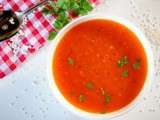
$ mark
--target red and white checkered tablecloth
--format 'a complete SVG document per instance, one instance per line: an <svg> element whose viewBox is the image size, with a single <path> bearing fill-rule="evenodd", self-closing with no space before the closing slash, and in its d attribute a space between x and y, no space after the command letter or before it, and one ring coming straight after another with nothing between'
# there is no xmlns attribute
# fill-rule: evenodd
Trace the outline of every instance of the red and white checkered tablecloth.
<svg viewBox="0 0 160 120"><path fill-rule="evenodd" d="M13 71L22 63L26 60L29 55L35 52L41 48L43 46L44 46L47 40L48 35L50 31L54 30L54 28L52 26L51 21L53 21L53 16L47 16L47 17L42 14L40 8L35 11L27 16L28 19L24 22L24 26L20 32L20 33L16 35L10 39L6 41L0 42L0 78L2 78L4 77ZM32 7L39 2L41 1L39 0L0 0L0 10L5 9L11 9L15 11L24 11ZM98 4L99 2L99 0L92 0L90 1L94 4Z"/></svg>

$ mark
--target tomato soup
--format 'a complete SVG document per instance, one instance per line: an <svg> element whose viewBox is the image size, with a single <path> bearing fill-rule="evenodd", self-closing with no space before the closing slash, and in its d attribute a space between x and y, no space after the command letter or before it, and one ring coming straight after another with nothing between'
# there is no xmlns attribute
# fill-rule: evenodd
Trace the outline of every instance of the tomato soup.
<svg viewBox="0 0 160 120"><path fill-rule="evenodd" d="M116 111L126 106L132 102L137 96L140 92L144 84L146 78L147 72L147 59L145 51L142 45L135 34L126 27L116 22L108 20L98 19L94 19L79 24L69 30L62 38L56 49L55 54L53 58L53 75L58 88L67 101L81 110L93 113L107 113Z"/></svg>

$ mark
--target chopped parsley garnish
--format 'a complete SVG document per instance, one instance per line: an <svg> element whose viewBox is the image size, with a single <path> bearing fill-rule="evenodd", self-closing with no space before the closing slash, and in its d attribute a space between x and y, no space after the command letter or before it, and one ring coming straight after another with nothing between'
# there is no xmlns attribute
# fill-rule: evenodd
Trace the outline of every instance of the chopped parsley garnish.
<svg viewBox="0 0 160 120"><path fill-rule="evenodd" d="M42 10L42 13L43 11L44 15L53 14L56 18L56 19L53 24L53 25L57 32L63 28L64 26L70 22L72 18L71 17L68 13L69 11L73 13L78 16L85 15L93 9L92 4L88 1L90 0L59 0L55 1L49 1L49 6L45 6ZM50 33L48 38L53 38L56 36L52 37L53 35L53 34L52 32ZM51 40L53 39L48 39ZM54 35L56 35L55 33Z"/></svg>
<svg viewBox="0 0 160 120"><path fill-rule="evenodd" d="M105 99L105 103L109 103L110 101L110 96L108 95L104 95Z"/></svg>
<svg viewBox="0 0 160 120"><path fill-rule="evenodd" d="M79 102L84 102L85 98L85 96L81 94L79 97Z"/></svg>
<svg viewBox="0 0 160 120"><path fill-rule="evenodd" d="M85 87L88 89L93 89L93 84L90 82L89 82L85 84Z"/></svg>
<svg viewBox="0 0 160 120"><path fill-rule="evenodd" d="M124 77L128 77L128 71L124 70L123 72L122 70L122 76Z"/></svg>
<svg viewBox="0 0 160 120"><path fill-rule="evenodd" d="M74 64L74 60L70 57L67 59L67 63L70 65L73 65Z"/></svg>
<svg viewBox="0 0 160 120"><path fill-rule="evenodd" d="M122 57L118 62L118 68L122 68L123 66L128 64L129 62L128 61L128 57L126 56ZM136 61L132 64L132 68L136 70L139 69L140 69L141 61L140 59L136 59ZM127 70L123 70L122 73L122 77L128 77L128 71Z"/></svg>
<svg viewBox="0 0 160 120"><path fill-rule="evenodd" d="M118 67L121 68L124 66L122 65L127 65L128 63L128 57L126 56L122 57L118 62Z"/></svg>
<svg viewBox="0 0 160 120"><path fill-rule="evenodd" d="M136 62L132 64L133 69L140 69L141 61L142 60L138 59L135 61Z"/></svg>
<svg viewBox="0 0 160 120"><path fill-rule="evenodd" d="M109 103L111 99L110 100L110 95L106 93L107 92L103 89L105 88L101 88L100 90L103 97L104 97L104 101L105 103Z"/></svg>

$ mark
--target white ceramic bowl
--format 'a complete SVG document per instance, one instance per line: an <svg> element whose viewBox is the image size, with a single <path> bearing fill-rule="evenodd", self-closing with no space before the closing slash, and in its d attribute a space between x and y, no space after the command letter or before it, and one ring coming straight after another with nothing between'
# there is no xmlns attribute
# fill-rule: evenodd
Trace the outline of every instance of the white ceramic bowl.
<svg viewBox="0 0 160 120"><path fill-rule="evenodd" d="M51 88L53 93L59 102L72 112L80 116L87 118L97 119L100 118L105 118L106 120L117 116L122 115L135 107L142 99L142 98L146 92L147 94L148 89L150 88L153 77L154 64L152 51L150 45L150 44L142 32L134 25L128 21L122 18L113 16L99 15L92 14L90 15L84 16L76 19L74 20L62 29L55 38L50 45L48 64L48 77ZM55 50L57 46L61 40L65 33L78 24L93 19L102 19L111 20L121 24L125 26L135 33L135 34L139 39L145 50L147 57L148 64L148 68L146 80L142 89L138 96L129 104L123 108L114 112L103 114L90 113L82 110L74 106L66 100L58 88L55 82L52 69L52 61L54 56Z"/></svg>

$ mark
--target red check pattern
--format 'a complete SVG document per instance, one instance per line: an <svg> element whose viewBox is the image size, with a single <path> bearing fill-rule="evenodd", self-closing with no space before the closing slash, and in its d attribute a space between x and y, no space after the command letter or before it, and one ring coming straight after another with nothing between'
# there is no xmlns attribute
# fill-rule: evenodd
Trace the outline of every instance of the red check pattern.
<svg viewBox="0 0 160 120"><path fill-rule="evenodd" d="M13 71L26 60L29 55L35 52L45 45L49 32L53 30L52 24L50 24L53 19L54 19L53 16L47 16L47 17L42 14L40 8L34 12L27 16L27 20L25 20L24 25L24 26L20 32L20 33L9 39L0 43L0 78L2 78L4 77ZM0 10L5 9L11 9L15 11L24 11L28 9L41 1L39 0L0 0ZM99 0L90 0L94 5L99 4Z"/></svg>

